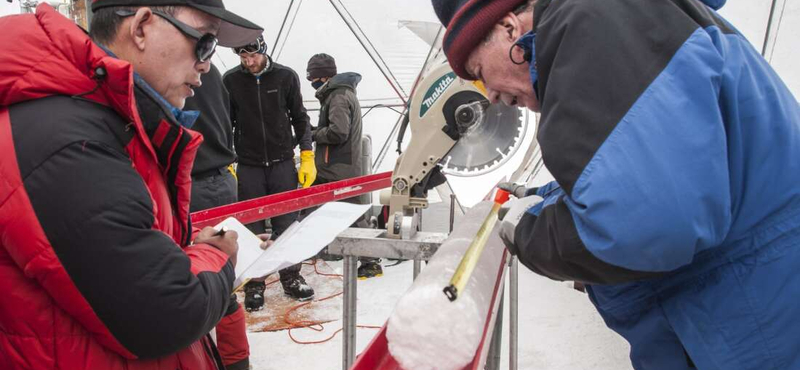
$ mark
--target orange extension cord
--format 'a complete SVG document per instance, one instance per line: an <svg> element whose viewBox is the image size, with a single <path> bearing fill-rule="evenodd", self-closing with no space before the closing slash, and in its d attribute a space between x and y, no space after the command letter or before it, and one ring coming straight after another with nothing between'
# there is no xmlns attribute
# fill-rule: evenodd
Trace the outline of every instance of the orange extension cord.
<svg viewBox="0 0 800 370"><path fill-rule="evenodd" d="M298 304L287 310L283 315L283 321L290 326L288 330L289 337L297 344L317 344L327 342L333 338L344 329L340 328L327 338L316 341L301 341L295 338L292 334L292 330L306 328L319 332L324 330L323 322L319 321L312 321L308 320L294 321L290 319L291 314L298 309L316 302L321 302L342 295L343 291L327 297ZM319 275L335 278L342 280L343 276L339 274L330 274L320 272L317 267L317 260L313 258L312 262L303 262L303 264L309 265L313 265L315 273ZM377 329L381 329L381 326L357 325L357 328ZM276 279L264 285L267 286L276 283L280 279Z"/></svg>

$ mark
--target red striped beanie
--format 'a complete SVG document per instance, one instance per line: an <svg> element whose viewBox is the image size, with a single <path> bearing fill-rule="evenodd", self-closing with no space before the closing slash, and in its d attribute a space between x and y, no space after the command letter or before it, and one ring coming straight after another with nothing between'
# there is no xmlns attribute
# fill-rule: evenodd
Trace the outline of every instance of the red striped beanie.
<svg viewBox="0 0 800 370"><path fill-rule="evenodd" d="M432 0L434 10L442 24L447 28L443 42L443 48L450 64L456 74L465 79L473 80L476 79L466 71L465 66L467 59L476 46L480 43L499 20L525 2L527 0Z"/></svg>

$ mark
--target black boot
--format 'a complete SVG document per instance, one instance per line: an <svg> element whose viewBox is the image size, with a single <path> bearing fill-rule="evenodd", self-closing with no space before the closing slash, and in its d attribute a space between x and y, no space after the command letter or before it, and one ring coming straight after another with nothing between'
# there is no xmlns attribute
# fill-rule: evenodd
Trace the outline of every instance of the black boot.
<svg viewBox="0 0 800 370"><path fill-rule="evenodd" d="M306 301L312 299L315 293L313 289L308 285L303 277L299 273L280 280L286 295L299 301Z"/></svg>
<svg viewBox="0 0 800 370"><path fill-rule="evenodd" d="M383 275L382 267L379 261L362 261L357 271L358 275L358 279L363 280L374 277L379 277Z"/></svg>
<svg viewBox="0 0 800 370"><path fill-rule="evenodd" d="M258 311L262 309L264 304L265 281L250 281L246 283L244 288L245 292L245 309L249 312L254 311Z"/></svg>

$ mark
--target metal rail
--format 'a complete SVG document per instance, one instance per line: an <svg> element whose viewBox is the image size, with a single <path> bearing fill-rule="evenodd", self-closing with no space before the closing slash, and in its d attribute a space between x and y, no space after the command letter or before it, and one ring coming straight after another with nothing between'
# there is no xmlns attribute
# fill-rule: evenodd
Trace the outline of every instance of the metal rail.
<svg viewBox="0 0 800 370"><path fill-rule="evenodd" d="M340 16L350 30L367 53L371 59L381 72L387 81L398 96L402 100L404 104L407 104L408 97L403 90L401 85L394 76L389 67L385 63L377 50L363 31L358 25L356 20L349 13L342 2L338 1L338 7L334 0L329 0L334 9ZM350 16L352 21L361 32L360 35L356 30L343 12L342 9ZM372 49L367 46L362 39L362 37L368 42ZM383 64L378 61L373 53L375 53Z"/></svg>
<svg viewBox="0 0 800 370"><path fill-rule="evenodd" d="M290 13L294 4L294 0L291 0L284 17L273 45L277 47L279 41L282 34ZM287 38L288 36L288 31L287 33Z"/></svg>
<svg viewBox="0 0 800 370"><path fill-rule="evenodd" d="M785 10L785 6L788 1L784 0L772 0L767 26L765 32L764 41L761 52L762 56L770 62L771 62L775 46ZM780 14L776 13L780 2L782 3ZM775 23L776 17L777 19L777 23Z"/></svg>

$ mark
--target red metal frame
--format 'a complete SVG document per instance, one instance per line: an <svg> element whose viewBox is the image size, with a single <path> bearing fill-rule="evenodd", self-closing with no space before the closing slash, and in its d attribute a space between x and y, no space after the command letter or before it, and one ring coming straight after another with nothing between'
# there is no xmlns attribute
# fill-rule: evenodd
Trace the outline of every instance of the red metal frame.
<svg viewBox="0 0 800 370"><path fill-rule="evenodd" d="M297 211L330 202L349 198L391 186L391 171L382 173L364 176L271 195L196 212L191 214L193 226L201 228L207 226L213 226L230 217L238 219L241 223L246 224Z"/></svg>
<svg viewBox="0 0 800 370"><path fill-rule="evenodd" d="M493 334L494 326L499 307L499 303L498 299L503 299L501 292L504 287L506 266L508 265L508 250L504 247L501 263L498 269L496 282L492 297L491 303L484 326L483 335L474 359L465 369L478 370L482 369L486 362L491 339Z"/></svg>

